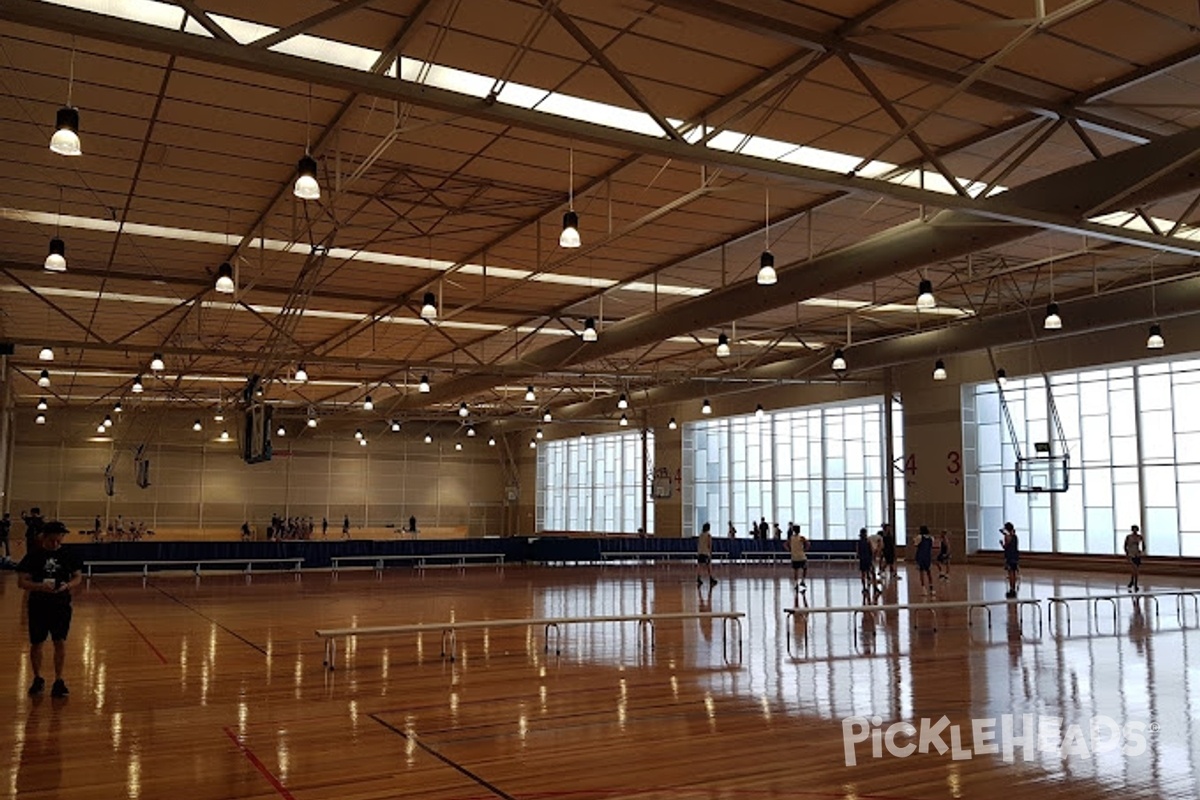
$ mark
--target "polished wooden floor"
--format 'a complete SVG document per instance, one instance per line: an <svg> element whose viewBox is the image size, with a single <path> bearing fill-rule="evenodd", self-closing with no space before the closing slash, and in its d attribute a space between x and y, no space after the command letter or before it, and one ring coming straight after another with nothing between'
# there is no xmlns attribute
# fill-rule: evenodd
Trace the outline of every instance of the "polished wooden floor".
<svg viewBox="0 0 1200 800"><path fill-rule="evenodd" d="M1195 798L1200 795L1200 637L1193 612L1181 631L1172 601L1163 602L1161 622L1124 604L1117 630L1077 608L1071 636L1037 635L1000 608L992 631L953 612L942 616L939 632L913 629L901 619L819 619L791 657L786 653L783 608L795 602L788 568L766 566L721 568L716 588L698 590L691 567L521 568L372 573L237 576L101 577L77 592L68 668L69 700L29 699L22 596L10 572L0 583L5 720L0 723L0 795L11 798L187 798L272 798L366 800L377 798L847 798ZM878 717L884 724L945 716L969 733L972 719L1008 714L1061 717L1065 728L1101 716L1148 726L1143 754L1032 752L1030 761L980 754L956 761L950 752L872 758L870 742L857 745L855 766L846 766L841 720L851 716ZM701 609L746 611L742 665L723 662L720 626L690 622L659 625L656 650L648 652L631 624L568 628L561 658L543 654L540 630L506 629L461 634L459 661L442 661L437 637L357 641L334 674L326 674L314 628L479 618ZM813 606L857 602L859 581L848 566L814 568L806 595ZM1115 576L1028 572L1023 595L1113 590ZM996 569L957 569L938 599L1003 596L1002 575ZM884 601L907 601L918 591L913 573L886 589ZM1180 584L1149 579L1150 587Z"/></svg>

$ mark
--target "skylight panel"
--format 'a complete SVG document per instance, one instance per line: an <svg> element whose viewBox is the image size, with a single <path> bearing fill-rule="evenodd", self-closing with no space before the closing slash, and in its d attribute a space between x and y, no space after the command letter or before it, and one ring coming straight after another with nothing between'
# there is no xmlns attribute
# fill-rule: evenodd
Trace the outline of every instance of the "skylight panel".
<svg viewBox="0 0 1200 800"><path fill-rule="evenodd" d="M667 135L648 114L642 112L576 97L552 91L536 108L536 110L562 117L589 122L595 124L661 138Z"/></svg>
<svg viewBox="0 0 1200 800"><path fill-rule="evenodd" d="M157 27L179 30L183 22L185 13L183 9L176 5L150 0L46 0L52 4L143 23Z"/></svg>
<svg viewBox="0 0 1200 800"><path fill-rule="evenodd" d="M532 109L544 100L550 93L546 90L515 83L509 82L504 84L497 97L497 101L504 104L527 109Z"/></svg>

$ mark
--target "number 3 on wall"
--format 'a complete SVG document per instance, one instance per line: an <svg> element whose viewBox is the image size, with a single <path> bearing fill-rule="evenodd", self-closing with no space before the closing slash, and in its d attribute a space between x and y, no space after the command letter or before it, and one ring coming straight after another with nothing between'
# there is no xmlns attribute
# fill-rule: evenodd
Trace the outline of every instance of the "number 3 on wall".
<svg viewBox="0 0 1200 800"><path fill-rule="evenodd" d="M947 473L954 475L958 474L962 471L961 456L960 452L956 450L948 451L947 458Z"/></svg>

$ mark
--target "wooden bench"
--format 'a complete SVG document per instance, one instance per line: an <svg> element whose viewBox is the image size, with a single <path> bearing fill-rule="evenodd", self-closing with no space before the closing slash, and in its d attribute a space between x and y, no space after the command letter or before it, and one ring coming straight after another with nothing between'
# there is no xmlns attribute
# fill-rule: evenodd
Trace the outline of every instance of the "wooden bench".
<svg viewBox="0 0 1200 800"><path fill-rule="evenodd" d="M502 567L506 556L502 553L433 553L431 554L399 554L330 556L332 573L338 572L340 564L344 562L363 565L372 564L376 572L381 572L387 562L412 563L416 569L425 569L432 566L449 566L464 569L471 562L490 562ZM443 561L448 563L431 564L431 562Z"/></svg>
<svg viewBox="0 0 1200 800"><path fill-rule="evenodd" d="M588 617L560 617L458 621L439 623L420 623L392 626L336 628L315 630L316 636L325 640L324 666L331 671L335 668L337 652L337 637L384 636L431 632L439 632L441 636L441 656L454 661L456 652L456 633L461 630L541 626L544 630L544 652L548 652L550 631L554 628L556 639L556 655L561 654L561 627L568 625L606 623L637 622L639 634L648 629L651 649L655 647L655 623L660 621L722 619L723 655L728 662L728 630L730 621L736 626L739 662L742 652L741 619L745 616L745 612L669 612L661 613L592 616Z"/></svg>
<svg viewBox="0 0 1200 800"><path fill-rule="evenodd" d="M1113 629L1115 633L1118 622L1118 601L1124 598L1136 599L1140 597L1153 601L1156 620L1160 619L1158 597L1174 597L1176 601L1177 619L1182 626L1186 625L1186 611L1184 599L1189 598L1193 600L1195 612L1200 623L1200 589L1176 589L1174 590L1158 590L1151 592L1123 592L1067 596L1053 596L1046 599L1048 616L1052 616L1055 608L1062 608L1066 613L1067 634L1070 634L1071 624L1070 603L1083 602L1091 604L1091 618L1098 624L1098 609L1101 601L1110 603L1113 616Z"/></svg>
<svg viewBox="0 0 1200 800"><path fill-rule="evenodd" d="M794 621L803 615L807 631L808 616L816 614L850 613L852 629L857 644L857 627L854 623L858 615L891 611L903 611L909 613L915 628L921 612L929 612L933 621L933 631L938 629L938 610L966 609L968 625L973 625L972 611L983 608L987 616L988 628L992 628L991 608L996 606L1017 607L1019 612L1029 607L1035 610L1039 633L1042 629L1041 612L1041 600L1036 598L1012 598L1001 600L979 600L947 601L912 604L892 604L816 607L796 607L784 609L785 614L791 615ZM791 655L791 624L786 629L787 651ZM1018 621L1023 627L1023 618L1019 614Z"/></svg>
<svg viewBox="0 0 1200 800"><path fill-rule="evenodd" d="M697 562L698 553L694 551L601 551L600 555L603 564L614 561L680 561ZM720 559L725 560L729 559L729 554L725 552L714 551L711 555L714 562Z"/></svg>
<svg viewBox="0 0 1200 800"><path fill-rule="evenodd" d="M194 574L201 575L201 565L245 565L244 573L251 573L254 563L292 564L292 571L299 573L305 559L301 557L257 557L255 558L221 559L208 559L160 560L152 559L84 561L87 578L93 577L93 566L141 566L142 576L148 576L150 566L192 566Z"/></svg>

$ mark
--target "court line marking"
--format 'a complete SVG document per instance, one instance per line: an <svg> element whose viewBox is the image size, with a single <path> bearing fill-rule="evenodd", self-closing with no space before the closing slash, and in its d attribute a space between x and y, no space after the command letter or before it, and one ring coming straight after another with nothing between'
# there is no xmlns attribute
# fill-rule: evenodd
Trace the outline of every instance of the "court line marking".
<svg viewBox="0 0 1200 800"><path fill-rule="evenodd" d="M267 652L265 649L239 634L213 618L205 614L169 592L154 583L150 583L149 585L170 599L214 625L235 638L266 656Z"/></svg>
<svg viewBox="0 0 1200 800"><path fill-rule="evenodd" d="M415 733L410 733L396 727L381 719L372 712L369 717L380 725L397 734L407 741L411 741L422 750L460 773L475 783L504 800L517 800L514 797L493 784L424 743Z"/></svg>
<svg viewBox="0 0 1200 800"><path fill-rule="evenodd" d="M145 643L157 657L163 665L170 664L168 660L158 649L147 636L101 587L97 586L96 588L100 593L112 606L129 625L133 630Z"/></svg>
<svg viewBox="0 0 1200 800"><path fill-rule="evenodd" d="M290 792L254 753L248 746L241 741L239 737L230 727L226 726L221 729L257 770L274 788L279 795L287 800L297 800Z"/></svg>

